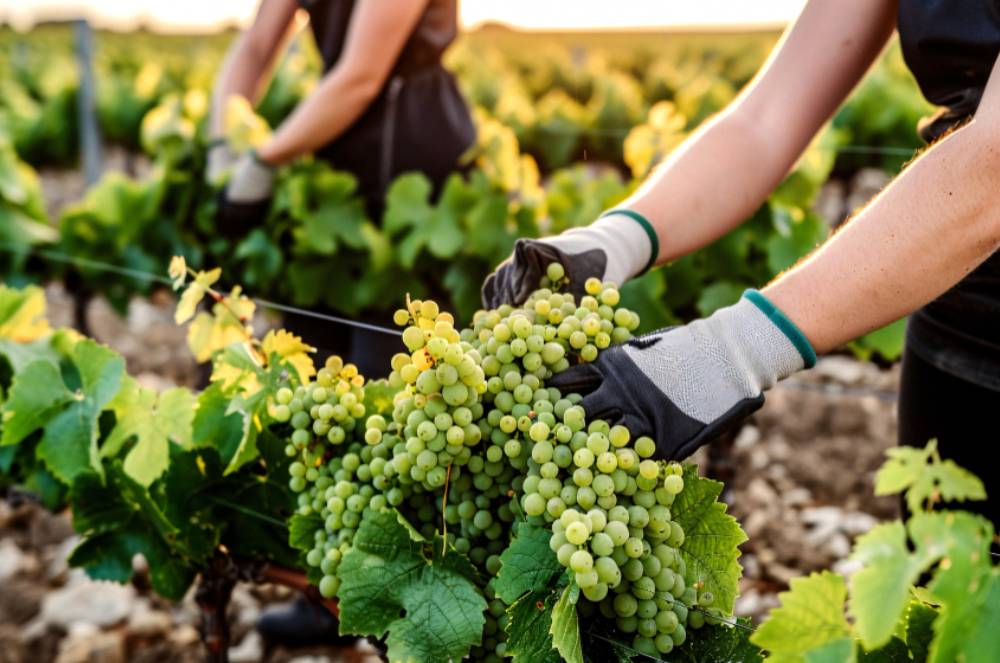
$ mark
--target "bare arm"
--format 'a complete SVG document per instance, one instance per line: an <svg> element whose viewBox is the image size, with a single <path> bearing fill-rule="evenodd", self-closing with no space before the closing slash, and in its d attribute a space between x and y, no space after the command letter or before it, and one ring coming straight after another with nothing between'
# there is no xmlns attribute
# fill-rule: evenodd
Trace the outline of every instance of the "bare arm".
<svg viewBox="0 0 1000 663"><path fill-rule="evenodd" d="M653 223L660 238L659 263L676 259L712 242L748 218L783 179L813 137L850 92L880 52L894 28L897 0L811 0L781 41L759 74L730 106L700 128L622 205L640 212Z"/></svg>
<svg viewBox="0 0 1000 663"><path fill-rule="evenodd" d="M261 92L264 79L292 26L292 22L298 7L296 0L262 0L254 21L250 28L237 39L231 47L223 63L213 94L212 112L210 130L213 137L222 136L224 131L224 110L226 102L233 95L242 96L254 103Z"/></svg>
<svg viewBox="0 0 1000 663"><path fill-rule="evenodd" d="M353 123L373 101L383 87L400 53L426 6L428 0L396 0L391 3L380 0L362 0L358 4L352 17L344 49L339 60L310 95L277 130L270 141L259 150L260 158L272 164L280 164L316 149L332 141Z"/></svg>
<svg viewBox="0 0 1000 663"><path fill-rule="evenodd" d="M975 119L928 150L825 245L765 289L764 293L802 329L819 353L825 351L901 317L936 298L1000 248L1000 198L996 184L1000 169L1000 60L994 66Z"/></svg>

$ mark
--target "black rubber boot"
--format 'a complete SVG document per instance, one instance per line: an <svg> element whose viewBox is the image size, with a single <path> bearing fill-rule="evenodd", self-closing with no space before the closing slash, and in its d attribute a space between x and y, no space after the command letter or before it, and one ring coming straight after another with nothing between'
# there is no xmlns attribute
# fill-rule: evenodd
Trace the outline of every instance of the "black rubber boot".
<svg viewBox="0 0 1000 663"><path fill-rule="evenodd" d="M360 639L351 635L341 636L338 632L339 622L326 608L300 597L287 604L269 606L263 610L257 622L257 630L269 646L280 645L289 648L324 646L352 647Z"/></svg>

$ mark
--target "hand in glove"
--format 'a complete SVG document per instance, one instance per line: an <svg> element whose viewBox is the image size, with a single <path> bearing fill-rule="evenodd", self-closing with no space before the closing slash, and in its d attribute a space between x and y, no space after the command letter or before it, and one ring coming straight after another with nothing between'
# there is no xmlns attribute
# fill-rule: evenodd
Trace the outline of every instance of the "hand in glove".
<svg viewBox="0 0 1000 663"><path fill-rule="evenodd" d="M658 458L681 459L740 423L764 403L763 392L788 375L815 364L816 354L801 330L758 291L748 290L737 304L719 310L705 319L645 335L605 350L595 362L575 366L551 378L547 384L565 393L584 393L582 404L589 419L604 419L627 426L633 435L648 435L656 441Z"/></svg>
<svg viewBox="0 0 1000 663"><path fill-rule="evenodd" d="M225 233L243 234L262 222L269 209L274 186L275 172L274 167L261 160L254 150L242 155L234 165L232 174L220 197L217 214L220 225Z"/></svg>
<svg viewBox="0 0 1000 663"><path fill-rule="evenodd" d="M210 184L215 184L220 182L224 176L233 166L237 159L237 156L225 139L220 138L214 140L209 144L206 156L205 181Z"/></svg>
<svg viewBox="0 0 1000 663"><path fill-rule="evenodd" d="M590 226L572 229L554 237L539 239L521 239L516 242L513 255L503 262L487 277L482 289L482 297L485 308L495 308L502 304L521 304L536 287L549 264L555 262L562 263L569 281L568 291L574 294L578 299L584 295L584 284L587 279L593 277L620 285L650 267L655 261L659 252L657 237L652 227L644 217L630 210L614 210L605 214Z"/></svg>

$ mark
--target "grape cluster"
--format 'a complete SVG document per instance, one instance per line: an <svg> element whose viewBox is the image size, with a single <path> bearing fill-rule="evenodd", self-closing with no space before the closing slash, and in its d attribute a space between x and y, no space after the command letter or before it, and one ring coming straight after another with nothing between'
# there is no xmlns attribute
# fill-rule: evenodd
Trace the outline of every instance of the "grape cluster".
<svg viewBox="0 0 1000 663"><path fill-rule="evenodd" d="M442 533L456 552L467 556L483 575L488 606L483 643L469 654L473 660L497 663L505 656L506 606L491 589L515 518L551 528L550 544L560 563L570 569L582 591L581 614L614 620L619 630L633 636L633 647L648 654L666 653L684 641L687 628L704 624L703 614L688 607L711 605L711 594L685 585L685 563L678 551L685 537L682 527L672 519L671 507L685 486L681 465L652 460L656 444L648 437L633 438L625 427L587 418L579 394L563 394L545 384L551 376L579 362L594 361L605 347L628 340L640 323L637 314L621 306L616 285L589 278L580 301L560 289L567 283L562 265L551 264L538 289L521 305L477 312L471 327L457 331L452 317L430 300L409 302L393 316L409 352L394 355L388 385L396 390L391 407L366 412L364 380L353 366L332 357L310 385L280 390L270 412L277 421L290 423L291 488L299 494L299 515L318 514L323 521L305 561L321 573L320 590L325 597L337 594L337 565L350 546L365 509L395 508L427 538Z"/></svg>
<svg viewBox="0 0 1000 663"><path fill-rule="evenodd" d="M270 409L270 416L279 423L290 422L293 430L285 452L290 458L303 453L303 460L308 466L311 461L305 458L317 438L324 438L332 445L342 445L365 415L364 396L364 379L353 364L344 364L341 358L332 355L317 373L316 380L312 383L300 386L294 391L286 387L279 389L275 396L275 402ZM293 491L300 492L305 488L305 474L293 473L290 485Z"/></svg>
<svg viewBox="0 0 1000 663"><path fill-rule="evenodd" d="M487 388L479 353L461 339L450 314L441 312L434 301L415 301L394 314L394 321L405 328L401 338L411 354L399 353L392 358L389 384L402 388L394 402L392 433L397 434L405 443L405 454L392 457L390 473L403 483L416 482L429 490L444 487L451 465L466 465L472 456L471 448L481 441L482 432L475 422L484 414L480 398ZM384 417L379 416L368 420L365 438L369 444L377 444L390 428Z"/></svg>

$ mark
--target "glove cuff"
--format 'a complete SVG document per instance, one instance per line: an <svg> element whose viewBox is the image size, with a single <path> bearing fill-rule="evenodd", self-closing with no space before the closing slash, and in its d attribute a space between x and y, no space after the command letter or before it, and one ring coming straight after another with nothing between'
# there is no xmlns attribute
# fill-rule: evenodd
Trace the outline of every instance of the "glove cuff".
<svg viewBox="0 0 1000 663"><path fill-rule="evenodd" d="M800 355L806 369L811 368L816 364L817 356L815 351L805 334L779 309L759 291L754 289L747 289L742 297L755 305L784 335Z"/></svg>
<svg viewBox="0 0 1000 663"><path fill-rule="evenodd" d="M651 223L641 214L633 210L627 209L613 209L605 212L600 215L599 220L607 218L620 217L624 216L638 223L644 232L649 243L649 257L643 268L636 274L640 275L645 273L654 265L659 254L659 239L657 234Z"/></svg>
<svg viewBox="0 0 1000 663"><path fill-rule="evenodd" d="M603 280L622 285L630 279L645 272L655 261L658 254L658 242L652 227L644 217L630 210L614 210L603 214L596 222L578 232L588 234L594 245L604 250L608 258L606 270Z"/></svg>

